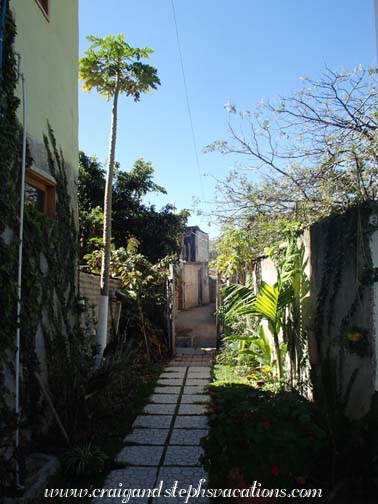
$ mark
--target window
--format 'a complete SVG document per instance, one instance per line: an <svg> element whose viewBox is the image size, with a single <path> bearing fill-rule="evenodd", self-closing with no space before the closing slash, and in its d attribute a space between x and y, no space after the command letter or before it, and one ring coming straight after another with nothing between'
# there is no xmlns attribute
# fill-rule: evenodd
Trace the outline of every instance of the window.
<svg viewBox="0 0 378 504"><path fill-rule="evenodd" d="M47 174L42 174L41 172L27 168L25 176L25 203L35 207L39 211L47 216L52 218L55 217L56 189L56 184L53 179Z"/></svg>
<svg viewBox="0 0 378 504"><path fill-rule="evenodd" d="M47 19L49 19L50 4L50 0L36 0L36 2L40 8Z"/></svg>

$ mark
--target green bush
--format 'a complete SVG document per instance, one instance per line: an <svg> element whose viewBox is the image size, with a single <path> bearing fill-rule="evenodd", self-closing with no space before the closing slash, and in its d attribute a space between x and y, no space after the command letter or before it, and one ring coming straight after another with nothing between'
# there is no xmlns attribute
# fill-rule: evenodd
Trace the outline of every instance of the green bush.
<svg viewBox="0 0 378 504"><path fill-rule="evenodd" d="M294 392L281 392L276 395L247 386L235 384L230 386L218 387L219 398L214 409L217 414L213 415L209 437L202 442L205 452L204 461L213 484L222 485L233 471L238 470L243 476L245 483L252 484L255 479L268 488L298 486L298 482L306 481L312 471L313 463L327 445L326 433L315 423L312 404Z"/></svg>
<svg viewBox="0 0 378 504"><path fill-rule="evenodd" d="M101 449L89 442L81 446L77 446L65 452L62 458L63 472L68 475L74 477L89 476L93 476L103 471L108 458L106 454Z"/></svg>

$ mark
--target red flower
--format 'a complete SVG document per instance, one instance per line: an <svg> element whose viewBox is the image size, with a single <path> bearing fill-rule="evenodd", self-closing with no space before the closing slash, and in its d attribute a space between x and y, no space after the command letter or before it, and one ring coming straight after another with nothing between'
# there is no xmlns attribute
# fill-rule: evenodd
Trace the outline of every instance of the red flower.
<svg viewBox="0 0 378 504"><path fill-rule="evenodd" d="M268 419L264 419L266 420L262 420L264 421L262 422L264 427L267 428L270 426L271 422L272 421Z"/></svg>
<svg viewBox="0 0 378 504"><path fill-rule="evenodd" d="M265 382L263 381L258 381L257 384L260 388L261 387L265 385Z"/></svg>
<svg viewBox="0 0 378 504"><path fill-rule="evenodd" d="M272 475L276 477L277 475L278 477L279 471L280 473L278 466L272 466L271 473L272 471Z"/></svg>

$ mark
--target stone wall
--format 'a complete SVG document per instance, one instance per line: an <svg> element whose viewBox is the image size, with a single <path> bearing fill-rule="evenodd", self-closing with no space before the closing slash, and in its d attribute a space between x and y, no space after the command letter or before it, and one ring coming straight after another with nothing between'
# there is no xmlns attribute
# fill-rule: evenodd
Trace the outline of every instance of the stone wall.
<svg viewBox="0 0 378 504"><path fill-rule="evenodd" d="M100 276L81 271L79 273L79 286L80 296L85 304L85 308L83 312L82 322L84 325L89 323L89 319L93 319L96 323L98 316L98 307L100 292ZM116 296L116 291L121 289L122 285L120 279L116 278L110 278L109 297L109 309L108 330L112 333L113 327L117 328L121 311L121 302ZM93 337L96 336L94 332Z"/></svg>

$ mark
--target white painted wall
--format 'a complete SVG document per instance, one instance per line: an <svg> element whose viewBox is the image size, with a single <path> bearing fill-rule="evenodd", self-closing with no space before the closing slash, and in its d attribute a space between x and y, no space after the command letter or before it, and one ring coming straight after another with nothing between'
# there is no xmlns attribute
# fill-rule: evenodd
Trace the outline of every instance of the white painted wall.
<svg viewBox="0 0 378 504"><path fill-rule="evenodd" d="M183 309L187 309L199 306L199 283L201 280L202 290L202 304L208 304L210 299L209 290L209 278L208 265L205 263L182 263L181 275L182 281L181 287L183 292Z"/></svg>

